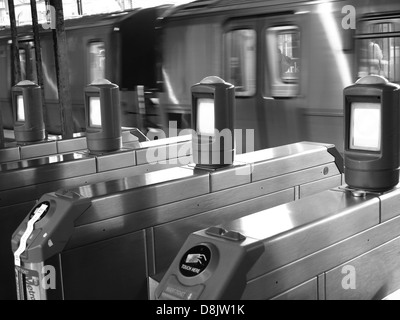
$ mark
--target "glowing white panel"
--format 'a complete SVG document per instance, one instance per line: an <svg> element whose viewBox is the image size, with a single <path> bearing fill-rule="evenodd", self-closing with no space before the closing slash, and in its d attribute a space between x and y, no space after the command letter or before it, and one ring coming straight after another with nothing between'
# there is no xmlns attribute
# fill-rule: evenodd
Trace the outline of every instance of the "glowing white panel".
<svg viewBox="0 0 400 320"><path fill-rule="evenodd" d="M214 135L215 126L214 103L214 99L205 98L201 98L197 100L197 132L202 135L206 135L210 136Z"/></svg>
<svg viewBox="0 0 400 320"><path fill-rule="evenodd" d="M89 125L92 127L100 127L102 126L101 109L100 97L90 97L89 100Z"/></svg>
<svg viewBox="0 0 400 320"><path fill-rule="evenodd" d="M380 151L381 147L381 104L379 103L356 102L351 104L350 142L350 149L374 151Z"/></svg>
<svg viewBox="0 0 400 320"><path fill-rule="evenodd" d="M25 122L25 113L24 104L24 100L22 95L18 95L17 98L17 121L21 122Z"/></svg>

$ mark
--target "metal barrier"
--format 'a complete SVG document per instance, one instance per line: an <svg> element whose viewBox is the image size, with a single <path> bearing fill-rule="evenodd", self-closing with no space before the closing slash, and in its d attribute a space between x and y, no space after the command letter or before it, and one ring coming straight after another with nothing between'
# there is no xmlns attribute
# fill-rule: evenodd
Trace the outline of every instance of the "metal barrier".
<svg viewBox="0 0 400 320"><path fill-rule="evenodd" d="M26 284L22 275L43 271L46 266L53 267L56 275L56 288L36 293L35 298L48 299L148 299L147 278L166 269L189 234L195 230L241 217L247 214L292 201L342 184L342 165L340 156L332 145L304 142L236 156L237 161L233 166L215 170L198 170L191 166L170 169L63 191L45 194L13 235L13 251L18 253L17 273L22 289ZM40 223L36 224L31 238L28 225L33 223L38 218ZM73 208L78 203L85 203L79 212ZM26 250L20 249L23 238L26 238ZM72 218L68 223L61 222ZM63 286L57 285L62 280Z"/></svg>
<svg viewBox="0 0 400 320"><path fill-rule="evenodd" d="M0 299L15 299L15 283L11 276L13 272L13 262L9 240L15 230L35 203L43 194L62 188L69 188L132 176L178 166L191 161L191 140L190 136L177 137L150 141L125 143L125 149L121 152L93 155L83 152L77 152L70 154L55 155L47 157L0 164L0 261L0 272L5 275L0 288ZM147 154L158 154L159 163L148 163ZM65 151L72 146L69 141L60 141Z"/></svg>
<svg viewBox="0 0 400 320"><path fill-rule="evenodd" d="M237 220L191 234L156 289L153 297L157 299L238 299L250 300L261 299L318 299L322 300L353 299L383 299L400 288L400 261L398 254L400 243L400 188L381 194L364 194L358 197L343 188L328 190L304 199L259 212Z"/></svg>

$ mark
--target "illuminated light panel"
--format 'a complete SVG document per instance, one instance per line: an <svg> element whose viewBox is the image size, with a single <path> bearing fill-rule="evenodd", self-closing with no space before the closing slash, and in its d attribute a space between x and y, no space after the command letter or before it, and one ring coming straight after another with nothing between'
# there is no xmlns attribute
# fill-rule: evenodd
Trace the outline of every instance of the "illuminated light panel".
<svg viewBox="0 0 400 320"><path fill-rule="evenodd" d="M92 127L101 127L102 125L101 112L101 108L100 97L90 97L89 100L89 125Z"/></svg>
<svg viewBox="0 0 400 320"><path fill-rule="evenodd" d="M25 122L25 113L24 104L24 100L22 95L18 95L17 98L17 121L21 122Z"/></svg>
<svg viewBox="0 0 400 320"><path fill-rule="evenodd" d="M197 130L199 134L203 135L207 135L211 136L214 135L215 127L214 103L214 100L209 98L201 98L197 100Z"/></svg>
<svg viewBox="0 0 400 320"><path fill-rule="evenodd" d="M381 103L371 103L357 102L351 105L350 139L350 149L374 151L380 151L381 147Z"/></svg>

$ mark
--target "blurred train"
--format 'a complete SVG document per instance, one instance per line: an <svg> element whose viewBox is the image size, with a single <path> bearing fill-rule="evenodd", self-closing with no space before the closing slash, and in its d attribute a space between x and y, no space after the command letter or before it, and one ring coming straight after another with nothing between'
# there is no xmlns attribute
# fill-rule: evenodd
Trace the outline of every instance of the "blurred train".
<svg viewBox="0 0 400 320"><path fill-rule="evenodd" d="M156 26L157 18L170 6L160 6L155 8L139 9L125 12L87 16L66 20L65 23L68 51L70 90L73 110L74 128L75 133L85 131L84 88L98 78L105 78L118 85L121 92L122 126L136 126L145 120L140 109L143 97L143 88L151 98L157 86L156 66L157 60L157 43ZM45 101L47 115L45 121L47 131L52 134L61 134L61 125L53 43L53 34L46 24L44 28L40 27L40 35ZM0 30L0 69L2 76L0 84L0 105L5 129L13 129L13 118L11 102L11 88L15 83L12 56L11 35L10 28ZM18 27L19 56L22 74L22 80L30 80L38 83L37 77L35 51L32 27L28 25ZM152 105L148 103L148 115L158 115L152 109ZM157 122L150 124L157 127Z"/></svg>
<svg viewBox="0 0 400 320"><path fill-rule="evenodd" d="M140 112L138 86L143 86L148 101L156 101L154 108L160 112L159 124L166 132L171 121L175 121L180 129L191 127L191 98L190 87L210 75L218 76L236 86L236 128L254 130L255 150L304 140L334 144L343 152L343 89L361 77L370 74L379 74L396 83L400 83L400 2L396 0L361 0L329 1L273 0L203 0L176 7L165 6L116 14L87 17L66 21L70 67L70 78L73 101L75 130L84 132L83 88L95 78L104 77L121 86L124 126L136 126ZM58 116L56 82L50 32L43 30L41 37L47 113L47 128L50 133L60 132ZM9 31L0 32L0 70L4 76L0 86L0 102L6 129L13 127L10 103L10 89L13 82ZM35 79L33 44L29 26L19 29L20 54L26 77Z"/></svg>
<svg viewBox="0 0 400 320"><path fill-rule="evenodd" d="M255 129L255 149L271 147L304 140L335 144L339 150L343 152L343 89L361 77L370 74L379 74L396 83L400 83L400 0L305 1L293 0L205 0L184 5L164 19L162 26L162 71L165 91L160 95L160 101L169 119L178 119L181 127L190 126L190 109L191 105L190 86L210 75L219 76L236 86L236 128Z"/></svg>

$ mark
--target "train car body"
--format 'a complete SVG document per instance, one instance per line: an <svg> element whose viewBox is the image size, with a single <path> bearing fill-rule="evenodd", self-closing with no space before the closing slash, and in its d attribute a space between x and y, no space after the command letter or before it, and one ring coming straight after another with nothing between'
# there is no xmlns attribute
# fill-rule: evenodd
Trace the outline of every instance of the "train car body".
<svg viewBox="0 0 400 320"><path fill-rule="evenodd" d="M236 128L254 130L254 146L256 150L305 140L332 143L342 152L344 143L343 112L343 89L362 76L369 74L379 74L394 82L400 82L400 2L396 0L310 1L288 0L284 1L268 0L203 0L185 5L163 19L162 36L163 42L162 71L165 91L160 95L160 103L164 110L168 121L177 121L180 128L190 127L191 109L190 87L207 76L216 75L236 86ZM377 57L376 44L381 47L381 55Z"/></svg>
<svg viewBox="0 0 400 320"><path fill-rule="evenodd" d="M147 89L154 89L156 85L156 30L155 26L158 16L164 7L140 9L121 13L86 16L65 21L68 52L70 90L73 110L74 128L75 132L85 131L84 91L85 87L98 78L105 78L120 86L123 126L138 126L139 119L137 85ZM43 75L46 111L47 115L45 120L47 132L54 134L61 134L61 125L52 32L47 24L40 30ZM0 69L3 77L0 86L0 103L5 129L13 129L13 113L11 103L11 88L15 84L12 59L10 29L0 30ZM37 83L36 64L32 26L20 26L18 30L19 52L23 80L27 79Z"/></svg>

